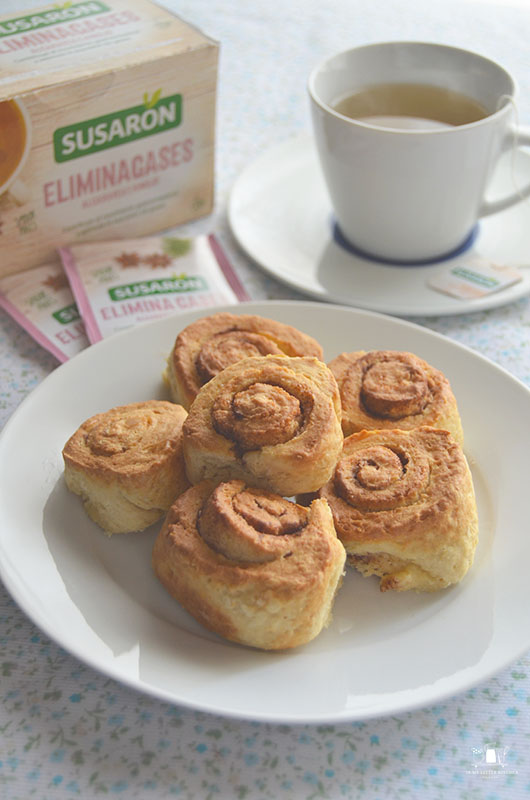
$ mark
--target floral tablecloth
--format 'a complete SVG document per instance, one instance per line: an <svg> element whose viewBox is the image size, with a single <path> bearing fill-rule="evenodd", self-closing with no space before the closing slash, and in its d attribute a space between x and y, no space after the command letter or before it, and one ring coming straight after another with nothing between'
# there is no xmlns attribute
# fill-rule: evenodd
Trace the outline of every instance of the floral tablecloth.
<svg viewBox="0 0 530 800"><path fill-rule="evenodd" d="M487 681L441 704L392 717L351 723L294 726L227 719L178 707L135 692L83 665L41 634L0 586L0 797L4 800L51 800L98 797L159 798L398 798L494 800L530 797L530 653ZM530 121L530 6L526 0L429 0L336 0L326 3L309 0L255 0L166 0L165 4L221 42L217 148L217 194L215 214L182 229L187 233L216 232L252 299L304 298L261 273L236 246L226 222L227 194L240 172L266 148L311 128L305 86L309 69L322 57L352 44L389 39L421 39L454 44L490 54L518 77L521 91L520 119ZM487 312L415 320L479 351L530 385L530 301L525 299ZM3 312L0 316L0 419L3 425L19 404L58 364ZM6 11L29 7L29 3L3 2ZM494 750L498 757L493 767L487 756Z"/></svg>

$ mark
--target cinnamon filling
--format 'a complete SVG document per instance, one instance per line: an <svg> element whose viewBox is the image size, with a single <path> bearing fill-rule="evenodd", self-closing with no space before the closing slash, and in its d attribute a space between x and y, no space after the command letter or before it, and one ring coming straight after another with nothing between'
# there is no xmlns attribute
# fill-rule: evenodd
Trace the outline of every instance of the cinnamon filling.
<svg viewBox="0 0 530 800"><path fill-rule="evenodd" d="M299 535L308 523L309 513L307 509L274 494L246 487L242 481L229 481L219 485L206 500L199 514L197 525L202 538L213 549L232 560L257 563L270 561L292 553L292 535Z"/></svg>
<svg viewBox="0 0 530 800"><path fill-rule="evenodd" d="M308 510L291 502L280 496L269 493L248 488L235 495L233 502L234 511L256 530L269 535L282 535L295 533L307 524Z"/></svg>
<svg viewBox="0 0 530 800"><path fill-rule="evenodd" d="M299 399L278 385L258 382L234 394L228 393L220 395L212 406L212 421L217 432L230 439L244 450L257 449L264 446L287 442L299 433L303 425L304 417Z"/></svg>
<svg viewBox="0 0 530 800"><path fill-rule="evenodd" d="M160 439L152 429L154 420L152 411L130 411L122 410L120 415L109 418L110 414L101 422L93 426L85 436L85 443L87 447L94 455L110 457L133 448L154 446L159 443Z"/></svg>
<svg viewBox="0 0 530 800"><path fill-rule="evenodd" d="M269 338L261 334L235 330L217 334L203 344L200 351L195 360L195 367L202 384L206 383L228 366L244 358L262 356L270 354L282 354L282 350Z"/></svg>
<svg viewBox="0 0 530 800"><path fill-rule="evenodd" d="M368 411L376 416L396 419L419 414L424 410L431 397L428 377L421 368L412 363L411 359L404 355L396 356L392 359L376 360L368 366L363 376L361 390L361 400Z"/></svg>
<svg viewBox="0 0 530 800"><path fill-rule="evenodd" d="M337 494L351 506L363 511L385 511L414 502L429 481L429 464L427 458L420 453L413 454L383 445L374 445L357 450L341 459L336 469L334 481Z"/></svg>
<svg viewBox="0 0 530 800"><path fill-rule="evenodd" d="M403 464L398 456L394 451L384 447L374 447L365 452L354 467L355 471L355 478L360 485L367 489L374 490L379 490L384 489L391 485L395 482L402 479L404 472Z"/></svg>

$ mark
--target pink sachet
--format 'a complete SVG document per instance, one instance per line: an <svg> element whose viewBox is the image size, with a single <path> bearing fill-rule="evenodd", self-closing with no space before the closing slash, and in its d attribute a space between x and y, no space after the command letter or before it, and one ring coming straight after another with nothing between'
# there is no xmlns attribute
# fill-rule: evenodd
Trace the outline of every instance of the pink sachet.
<svg viewBox="0 0 530 800"><path fill-rule="evenodd" d="M50 352L61 362L65 362L90 344L66 275L61 265L52 263L42 265L19 273L6 276L0 279L0 304L36 341Z"/></svg>
<svg viewBox="0 0 530 800"><path fill-rule="evenodd" d="M119 241L93 242L60 248L59 252L90 341L94 343L115 333L145 322L175 315L183 311L236 303L249 298L217 240L213 235L184 238L167 235Z"/></svg>

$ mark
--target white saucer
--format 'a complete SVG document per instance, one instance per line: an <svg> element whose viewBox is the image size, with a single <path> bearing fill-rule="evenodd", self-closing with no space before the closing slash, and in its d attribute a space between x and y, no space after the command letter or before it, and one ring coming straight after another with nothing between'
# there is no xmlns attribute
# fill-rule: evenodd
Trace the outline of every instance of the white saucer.
<svg viewBox="0 0 530 800"><path fill-rule="evenodd" d="M234 184L229 201L229 223L238 243L261 268L287 285L315 298L402 316L445 315L482 310L506 304L530 293L530 270L522 269L523 281L479 299L458 299L438 292L428 286L427 281L453 264L478 255L497 263L516 267L530 265L530 203L524 200L510 209L480 220L473 244L461 255L427 265L389 265L354 254L336 242L333 235L333 214L311 138L306 135L285 142L266 152L246 169ZM513 191L515 180L520 187L530 180L530 156L519 150L513 159L510 154L502 158L494 175L490 195L494 197Z"/></svg>

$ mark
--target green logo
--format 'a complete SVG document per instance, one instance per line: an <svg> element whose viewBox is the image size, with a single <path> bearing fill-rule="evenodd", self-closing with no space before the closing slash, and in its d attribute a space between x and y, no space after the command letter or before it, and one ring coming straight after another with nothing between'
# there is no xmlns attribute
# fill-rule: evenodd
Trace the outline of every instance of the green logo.
<svg viewBox="0 0 530 800"><path fill-rule="evenodd" d="M76 304L73 303L53 313L52 315L60 324L65 325L69 324L80 319L80 315L77 308Z"/></svg>
<svg viewBox="0 0 530 800"><path fill-rule="evenodd" d="M59 163L78 158L175 128L182 122L182 97L179 93L162 99L160 88L150 97L145 92L143 105L135 106L71 125L57 129L53 135L55 161Z"/></svg>
<svg viewBox="0 0 530 800"><path fill-rule="evenodd" d="M181 275L160 279L142 281L110 288L108 291L110 299L114 301L123 301L153 295L193 292L207 289L208 285L206 281L202 276L196 275L187 275L183 272Z"/></svg>
<svg viewBox="0 0 530 800"><path fill-rule="evenodd" d="M500 281L492 277L482 275L470 269L463 267L456 267L451 270L452 274L465 279L482 287L491 288L498 285Z"/></svg>
<svg viewBox="0 0 530 800"><path fill-rule="evenodd" d="M77 3L67 2L60 4L56 4L53 10L45 11L38 13L33 13L3 21L0 25L0 38L22 33L32 32L41 28L107 12L111 10L107 5L99 0Z"/></svg>

